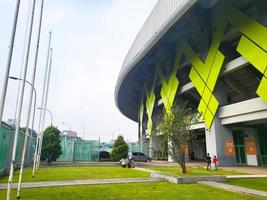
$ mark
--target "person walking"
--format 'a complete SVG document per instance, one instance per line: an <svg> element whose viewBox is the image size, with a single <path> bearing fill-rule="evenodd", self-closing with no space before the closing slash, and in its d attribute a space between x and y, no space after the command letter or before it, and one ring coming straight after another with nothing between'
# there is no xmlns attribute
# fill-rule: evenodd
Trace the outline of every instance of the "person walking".
<svg viewBox="0 0 267 200"><path fill-rule="evenodd" d="M207 166L207 171L210 171L211 169L211 158L209 153L208 152L206 156Z"/></svg>
<svg viewBox="0 0 267 200"><path fill-rule="evenodd" d="M218 170L218 158L214 155L212 159L212 163L214 164L214 170Z"/></svg>

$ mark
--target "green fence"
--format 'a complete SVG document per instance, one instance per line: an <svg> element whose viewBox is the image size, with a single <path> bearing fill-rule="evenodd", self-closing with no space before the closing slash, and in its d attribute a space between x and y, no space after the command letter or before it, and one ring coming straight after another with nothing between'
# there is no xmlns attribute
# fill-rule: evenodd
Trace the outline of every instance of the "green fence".
<svg viewBox="0 0 267 200"><path fill-rule="evenodd" d="M11 142L10 142L12 138L12 128L9 127L3 124L0 127L0 172L3 172L5 169L7 165L8 160L9 148Z"/></svg>
<svg viewBox="0 0 267 200"><path fill-rule="evenodd" d="M61 141L62 153L58 160L57 161L71 162L73 161L90 162L94 162L99 161L99 158L100 144L98 140L63 140Z"/></svg>
<svg viewBox="0 0 267 200"><path fill-rule="evenodd" d="M69 162L73 161L74 144L74 141L66 141L62 140L61 143L62 153L57 161L60 161Z"/></svg>
<svg viewBox="0 0 267 200"><path fill-rule="evenodd" d="M7 168L9 168L11 160L12 154L13 145L14 135L15 130L10 126L2 122L1 126L0 127L0 174L1 174L6 171ZM23 148L24 139L25 135L24 132L20 131L18 137L16 154L15 163L16 167L20 166L22 150ZM32 163L33 152L35 148L35 144L36 138L32 138L32 147L30 147L30 139L29 137L28 142L26 160L25 165L30 165L28 164Z"/></svg>
<svg viewBox="0 0 267 200"><path fill-rule="evenodd" d="M148 156L149 156L149 139L143 139L142 144L142 153L143 153ZM139 142L140 144L140 141Z"/></svg>

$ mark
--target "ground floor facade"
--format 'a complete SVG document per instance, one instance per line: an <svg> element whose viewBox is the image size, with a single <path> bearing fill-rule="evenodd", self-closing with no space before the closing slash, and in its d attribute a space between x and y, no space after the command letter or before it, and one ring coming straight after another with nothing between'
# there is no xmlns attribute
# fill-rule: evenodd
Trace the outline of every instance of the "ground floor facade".
<svg viewBox="0 0 267 200"><path fill-rule="evenodd" d="M188 144L188 160L204 160L208 152L211 156L216 155L219 159L220 166L267 166L267 104L259 98L255 98L249 100L221 107L211 127L208 129L203 121L192 124L190 128L196 139L193 144ZM157 160L161 160L168 159L166 152L163 148L161 141L161 136L154 136L147 138L143 134L143 144L147 144L142 148L144 153Z"/></svg>

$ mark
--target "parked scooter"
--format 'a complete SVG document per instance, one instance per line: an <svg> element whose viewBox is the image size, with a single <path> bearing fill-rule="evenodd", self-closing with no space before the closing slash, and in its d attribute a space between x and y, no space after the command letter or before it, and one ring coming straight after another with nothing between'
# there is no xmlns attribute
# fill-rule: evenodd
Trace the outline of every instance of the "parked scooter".
<svg viewBox="0 0 267 200"><path fill-rule="evenodd" d="M127 157L126 159L122 159L121 158L120 163L123 168L129 167L127 168L134 168L135 166L134 161L131 159L130 161Z"/></svg>

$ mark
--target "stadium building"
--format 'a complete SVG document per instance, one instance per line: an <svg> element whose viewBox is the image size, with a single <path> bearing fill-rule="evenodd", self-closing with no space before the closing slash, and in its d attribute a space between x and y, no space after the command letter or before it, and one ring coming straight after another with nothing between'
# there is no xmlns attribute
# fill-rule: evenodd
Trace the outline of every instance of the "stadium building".
<svg viewBox="0 0 267 200"><path fill-rule="evenodd" d="M202 159L205 154L217 155L221 165L249 165L262 166L267 165L267 0L159 0L138 34L125 59L117 81L115 93L115 101L121 113L139 123L139 138L142 144L149 140L149 153L151 157L159 150L156 142L160 138L151 132L157 132L157 125L160 120L163 109L167 112L176 104L180 104L187 101L189 105L201 115L201 119L191 123L190 129L197 137L197 143L189 148L189 153L194 152L194 159Z"/></svg>

